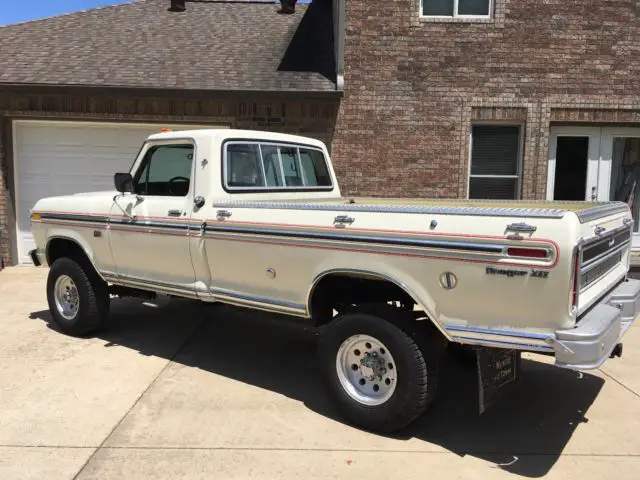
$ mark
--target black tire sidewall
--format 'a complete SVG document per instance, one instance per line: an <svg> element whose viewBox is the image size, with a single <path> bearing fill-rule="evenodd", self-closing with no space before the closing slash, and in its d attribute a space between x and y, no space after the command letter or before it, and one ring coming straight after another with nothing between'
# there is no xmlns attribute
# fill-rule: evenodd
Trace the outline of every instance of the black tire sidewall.
<svg viewBox="0 0 640 480"><path fill-rule="evenodd" d="M59 258L53 264L50 269L47 282L47 297L50 310L55 322L63 332L75 335L82 335L96 328L104 316L108 303L104 299L100 300L102 292L96 287L96 283L77 262L69 258ZM66 320L58 311L55 301L55 284L57 279L63 275L69 276L75 284L78 291L79 301L79 311L73 320Z"/></svg>
<svg viewBox="0 0 640 480"><path fill-rule="evenodd" d="M373 314L367 313L347 313L337 318L322 335L319 344L319 358L323 379L338 409L355 424L368 429L386 431L392 431L403 427L412 419L410 413L421 408L419 397L423 394L424 374L428 375L425 361L420 351L416 351L409 334L397 326ZM372 336L383 343L395 361L397 384L392 397L382 405L374 406L363 405L349 396L339 380L336 368L336 356L341 344L348 338L358 334Z"/></svg>

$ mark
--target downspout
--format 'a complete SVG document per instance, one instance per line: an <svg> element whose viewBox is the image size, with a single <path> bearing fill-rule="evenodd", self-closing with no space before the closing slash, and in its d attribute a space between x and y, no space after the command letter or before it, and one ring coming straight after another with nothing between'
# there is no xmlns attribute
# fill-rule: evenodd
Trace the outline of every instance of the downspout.
<svg viewBox="0 0 640 480"><path fill-rule="evenodd" d="M346 22L346 9L345 0L333 0L333 15L334 37L334 53L336 68L336 90L342 91L344 88L344 52L345 48Z"/></svg>

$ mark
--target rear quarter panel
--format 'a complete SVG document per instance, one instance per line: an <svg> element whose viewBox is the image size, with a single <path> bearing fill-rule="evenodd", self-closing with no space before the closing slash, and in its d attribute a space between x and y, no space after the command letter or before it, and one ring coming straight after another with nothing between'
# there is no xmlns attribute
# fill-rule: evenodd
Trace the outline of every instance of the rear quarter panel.
<svg viewBox="0 0 640 480"><path fill-rule="evenodd" d="M260 208L226 208L232 211L232 218L221 222L213 218L207 221L223 230L229 228L242 232L228 236L224 233L214 233L216 248L212 250L218 271L222 271L223 288L246 292L253 295L306 306L312 284L326 272L344 270L368 272L391 278L403 286L439 325L470 325L544 332L571 325L573 320L569 314L569 296L572 271L571 254L579 229L576 217L571 214L559 219L493 217L366 212L353 212ZM548 248L553 253L548 260L521 260L510 258L504 253L488 253L477 248L492 247L502 248L510 245ZM536 231L519 239L507 238L506 225L523 221L536 226ZM335 228L334 217L346 214L355 219L347 228ZM443 288L440 278L447 271L456 276L455 288ZM267 275L267 269L276 270L275 279ZM488 267L501 273L488 273ZM533 271L544 273L534 277Z"/></svg>

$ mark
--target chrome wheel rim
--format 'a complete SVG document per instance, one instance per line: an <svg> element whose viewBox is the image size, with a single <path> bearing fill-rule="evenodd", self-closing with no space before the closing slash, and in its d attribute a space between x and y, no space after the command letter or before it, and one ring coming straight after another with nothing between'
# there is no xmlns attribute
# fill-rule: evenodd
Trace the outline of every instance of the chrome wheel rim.
<svg viewBox="0 0 640 480"><path fill-rule="evenodd" d="M395 361L389 350L382 342L375 338L367 335L355 335L348 338L341 344L336 357L336 369L339 380L343 388L351 398L361 404L369 406L380 406L389 400L395 392L397 381L397 373Z"/></svg>
<svg viewBox="0 0 640 480"><path fill-rule="evenodd" d="M79 297L77 288L73 280L68 275L62 275L56 279L54 290L54 297L57 311L65 320L73 320L77 315L79 308Z"/></svg>

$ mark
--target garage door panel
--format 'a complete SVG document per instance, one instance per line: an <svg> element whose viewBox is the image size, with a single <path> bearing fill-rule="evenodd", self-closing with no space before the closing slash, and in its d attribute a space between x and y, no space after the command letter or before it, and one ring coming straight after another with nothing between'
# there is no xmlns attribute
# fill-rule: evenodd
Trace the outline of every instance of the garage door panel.
<svg viewBox="0 0 640 480"><path fill-rule="evenodd" d="M17 204L17 238L20 263L30 263L27 252L35 246L31 230L29 213L37 201L45 197L78 193L90 191L113 189L113 173L129 170L146 137L159 131L160 126L147 125L88 123L53 121L49 122L35 121L15 121L14 125ZM213 128L205 126L179 126L165 125L176 130L191 128Z"/></svg>

